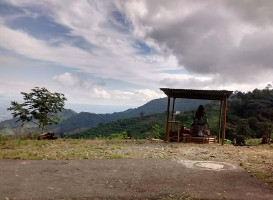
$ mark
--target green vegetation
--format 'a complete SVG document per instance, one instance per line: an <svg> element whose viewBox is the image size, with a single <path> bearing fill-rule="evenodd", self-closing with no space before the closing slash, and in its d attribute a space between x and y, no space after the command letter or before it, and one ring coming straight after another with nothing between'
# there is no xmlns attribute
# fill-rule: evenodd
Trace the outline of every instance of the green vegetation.
<svg viewBox="0 0 273 200"><path fill-rule="evenodd" d="M122 132L126 132L127 133L127 137L137 139L143 139L151 137L155 138L159 138L163 136L164 135L165 125L165 115L163 114L155 114L153 115L124 119L117 120L116 122L113 122L102 124L99 126L91 128L81 134L75 135L72 137L79 138L89 138L89 139L109 137L109 135L118 134Z"/></svg>
<svg viewBox="0 0 273 200"><path fill-rule="evenodd" d="M30 93L21 92L22 96L23 94L24 103L21 104L14 101L11 102L11 107L7 109L14 112L12 114L14 118L18 117L19 119L16 121L22 121L22 127L25 122L31 122L37 125L41 128L42 134L44 131L46 126L52 124L56 124L61 120L55 115L62 110L64 106L64 102L66 99L63 94L57 93L51 93L45 88L36 87L30 91L33 91Z"/></svg>
<svg viewBox="0 0 273 200"><path fill-rule="evenodd" d="M81 138L93 139L98 138L120 138L122 137L138 139L151 138L164 138L165 131L166 115L163 111L166 109L166 98L154 100L136 109L132 109L122 112L110 114L97 114L84 112L77 114L67 110L70 114L66 117L57 125L50 125L46 129L53 131L62 137ZM248 139L261 138L264 133L271 133L273 138L273 91L270 85L262 90L255 89L251 92L244 93L240 92L235 92L228 102L228 107L226 133L227 143L231 143L235 137L237 144L245 144L247 139L247 144L256 143ZM207 101L196 101L192 100L182 101L179 98L176 102L175 110L184 110L179 114L175 116L175 120L179 121L189 129L195 112L199 104L205 104L205 109L207 113L209 121L211 133L218 136L220 101L210 101L209 105ZM0 123L0 130L8 132L15 122L14 120L7 121ZM29 133L31 128L37 132L33 127L27 127L26 133ZM25 132L21 130L17 131L18 135L23 135L19 132ZM121 135L126 132L126 136Z"/></svg>
<svg viewBox="0 0 273 200"><path fill-rule="evenodd" d="M21 137L25 137L26 135L33 134L31 135L39 134L39 127L35 124L26 122L22 128L21 125L21 121L15 122L20 118L12 118L14 119L7 120L0 123L0 134L10 137L14 137L16 138ZM78 114L72 110L68 109L63 109L62 111L57 113L56 116L57 117L59 118L61 122L66 120ZM56 125L52 124L54 125L49 125L45 127L45 130L48 131L54 131L54 129L59 129L54 127L58 126L59 124Z"/></svg>
<svg viewBox="0 0 273 200"><path fill-rule="evenodd" d="M229 99L228 108L226 134L227 144L231 144L235 137L237 144L245 144L252 145L256 144L261 140L248 140L254 138L261 138L264 133L268 132L272 132L273 122L273 91L269 85L268 87L262 90L255 89L254 91L246 93L239 92L235 92L233 96ZM117 134L126 131L128 137L137 138L147 138L151 137L164 139L166 116L163 112L159 114L147 115L138 117L118 120L114 122L106 123L89 129L77 134L72 135L73 138L88 138L90 139L107 137L112 134ZM220 101L216 101L204 106L207 113L212 135L218 135L219 125ZM190 128L195 111L194 109L190 111L185 111L175 116L175 120L179 121L188 128Z"/></svg>
<svg viewBox="0 0 273 200"><path fill-rule="evenodd" d="M251 92L244 93L240 92L236 92L230 100L227 118L228 125L227 123L226 138L231 139L236 138L238 143L244 143L245 140L251 138L261 138L263 134L267 133L272 135L273 119L273 90L271 85L268 85L265 89L261 90L256 89Z"/></svg>
<svg viewBox="0 0 273 200"><path fill-rule="evenodd" d="M152 132L153 130L153 126L157 123L156 130L159 134L163 135L164 131L165 121L165 115L163 114L155 114L153 115L145 116L126 119L121 119L114 122L106 123L89 129L79 134L72 135L71 137L74 138L86 138L90 139L99 138L105 138L111 136L109 135L118 134L126 131L127 135L126 137L138 139L142 139L146 138L150 136L156 132Z"/></svg>
<svg viewBox="0 0 273 200"><path fill-rule="evenodd" d="M157 113L161 113L165 112L167 103L167 98L163 98L159 99L156 99L149 102L144 105L134 109L129 109L125 111L121 112L117 112L110 114L99 114L84 112L78 114L73 111L68 109L64 109L61 113L56 114L62 120L56 125L50 125L46 127L46 131L52 131L56 134L62 137L66 135L69 135L77 133L82 132L86 129L101 125L99 124L115 121L119 119L125 119L135 117L143 117ZM17 122L18 118L13 119L0 122L0 133L11 136L15 134L32 133L38 131L37 127L30 123L25 122L24 129L20 128L21 123ZM176 103L175 110L184 111L195 109L199 104L206 104L211 101L198 100L182 99L177 99Z"/></svg>
<svg viewBox="0 0 273 200"><path fill-rule="evenodd" d="M98 125L100 126L93 127L83 132L69 136L69 137L74 138L83 138L87 139L102 138L106 138L114 134L119 134L123 132L127 132L127 137L136 139L155 138L163 139L165 135L166 117L166 113L158 113L160 114L147 115L145 116L126 119L121 119L114 122L107 123ZM215 103L207 105L206 108L208 114L208 118L210 123L210 128L213 135L218 135L218 128L219 102L215 102ZM182 125L185 125L189 129L191 125L193 116L195 112L193 111L186 111L175 116L175 120L180 121Z"/></svg>

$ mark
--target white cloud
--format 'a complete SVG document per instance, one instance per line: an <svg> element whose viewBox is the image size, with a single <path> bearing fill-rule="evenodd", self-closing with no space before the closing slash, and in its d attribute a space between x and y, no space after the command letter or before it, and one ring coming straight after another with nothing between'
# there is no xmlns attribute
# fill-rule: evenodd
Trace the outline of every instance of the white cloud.
<svg viewBox="0 0 273 200"><path fill-rule="evenodd" d="M66 86L73 87L77 87L80 83L80 82L79 78L75 76L70 73L67 72L58 76L54 76L53 79L55 81L56 81L61 84Z"/></svg>
<svg viewBox="0 0 273 200"><path fill-rule="evenodd" d="M148 84L157 85L157 75L153 72L169 68L169 58L158 54L146 55L142 56L137 54L137 50L134 46L135 39L129 34L121 32L111 27L111 24L107 24L109 19L112 8L108 10L108 6L101 3L93 3L87 6L85 0L83 3L72 1L67 2L63 8L60 4L55 1L50 1L46 4L39 2L32 4L38 6L44 6L43 9L49 12L51 17L58 23L71 29L70 35L82 37L94 46L90 51L81 49L64 42L57 46L52 45L50 41L41 40L36 38L22 30L14 30L7 27L4 23L0 24L0 46L11 51L29 58L43 61L56 63L60 65L76 69L82 72L91 73L103 78L111 78L145 86ZM14 5L23 6L32 6L31 1L22 1L21 3L16 1ZM177 65L174 61L172 64Z"/></svg>
<svg viewBox="0 0 273 200"><path fill-rule="evenodd" d="M69 101L73 103L75 102L86 103L90 103L95 102L102 105L109 103L110 100L112 104L123 105L140 105L145 103L153 99L158 98L164 97L164 94L160 92L156 92L150 89L142 89L114 90L110 90L105 87L105 85L86 79L80 75L69 73L67 72L58 76L54 76L53 79L55 82L55 89L58 88L58 90L63 92L67 96Z"/></svg>
<svg viewBox="0 0 273 200"><path fill-rule="evenodd" d="M59 72L51 77L52 83L26 81L25 88L40 85L55 89L66 94L72 102L90 103L97 102L101 104L113 103L120 104L129 104L146 101L163 96L158 87L212 89L250 90L256 87L263 87L272 82L273 66L272 68L273 59L271 55L273 51L273 2L264 0L260 1L218 1L214 0L204 1L174 0L170 1L160 0L105 1L69 0L65 1L45 0L38 1L30 0L11 0L6 2L24 10L23 13L4 16L0 19L0 48L32 60L36 60L49 64L53 64L62 68ZM23 30L11 28L8 24L13 20L21 18L22 16L36 18L43 16L69 29L69 37L81 38L90 48L79 47L64 38L38 39L34 33L28 33ZM138 89L130 88L125 89L115 88L110 90L106 85L97 83L97 80L90 80L82 75L87 74L102 80L112 79L136 85ZM13 59L11 54L7 56L0 56L1 64L20 62L20 58ZM17 92L23 89L13 81L2 83ZM139 41L153 48L152 53L145 53L145 48L135 42ZM119 11L123 19L117 20L112 14ZM59 40L58 46L51 41ZM1 91L7 92L2 85Z"/></svg>

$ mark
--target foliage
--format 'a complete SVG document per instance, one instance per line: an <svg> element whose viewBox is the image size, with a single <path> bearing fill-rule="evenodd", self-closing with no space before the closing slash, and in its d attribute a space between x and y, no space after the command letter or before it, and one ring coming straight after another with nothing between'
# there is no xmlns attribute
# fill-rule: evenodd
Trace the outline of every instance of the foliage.
<svg viewBox="0 0 273 200"><path fill-rule="evenodd" d="M129 137L136 139L142 139L151 137L156 138L164 139L165 135L166 121L166 113L159 113L161 114L145 115L146 116L118 120L114 122L106 123L98 125L100 126L93 127L82 132L70 136L68 137L75 138L86 138L90 139L99 138L105 138L112 134L120 133L121 132L126 131ZM219 105L214 103L211 107L207 107L208 112L208 116L210 123L210 128L213 135L216 135L218 132L218 125ZM182 125L186 125L189 130L194 115L194 111L186 111L175 116L175 120L180 121Z"/></svg>
<svg viewBox="0 0 273 200"><path fill-rule="evenodd" d="M258 145L261 144L261 139L248 139L247 141L246 139L246 144L252 146Z"/></svg>
<svg viewBox="0 0 273 200"><path fill-rule="evenodd" d="M11 107L7 109L14 112L12 114L14 118L19 117L18 121L22 120L22 127L25 122L31 122L37 124L41 129L44 133L45 126L51 124L56 124L61 120L55 115L62 110L64 106L64 102L66 99L63 94L57 93L51 93L45 88L36 87L30 91L33 91L29 93L21 92L22 96L23 94L24 103L21 104L14 101L11 102Z"/></svg>
<svg viewBox="0 0 273 200"><path fill-rule="evenodd" d="M246 140L250 138L260 138L264 133L268 131L272 133L273 105L273 90L269 88L262 90L258 90L256 89L252 92L245 93L237 92L229 99L228 106L226 133L226 139L231 141L235 138L237 144L242 145L246 144ZM83 132L72 136L78 138L94 138L99 136L106 137L113 133L117 133L125 131L134 138L158 137L162 139L164 138L165 132L166 114L162 113L161 114L147 115L140 117L118 120L115 122L100 124L100 126L94 127ZM212 135L218 135L219 125L220 103L216 101L208 104L205 107L209 121L209 125ZM175 116L175 120L179 121L188 128L190 128L194 114L194 110L182 112Z"/></svg>
<svg viewBox="0 0 273 200"><path fill-rule="evenodd" d="M235 95L230 99L228 107L229 107L228 111L227 120L227 138L231 139L236 138L236 140L245 140L249 138L261 138L263 134L267 132L272 133L273 109L273 93L272 86L268 85L265 89L262 90L256 89L251 92L244 93L242 92L235 92Z"/></svg>
<svg viewBox="0 0 273 200"><path fill-rule="evenodd" d="M142 139L147 138L152 135L150 134L158 132L161 136L165 129L165 121L166 117L164 113L160 114L148 115L140 117L131 118L125 119L120 119L114 122L105 123L95 127L86 130L86 131L69 136L69 137L76 138L86 138L90 139L99 138L104 138L109 136L113 134L125 132L127 133L127 137L137 139ZM114 135L110 137L117 136L115 135ZM160 127L160 130L157 128Z"/></svg>
<svg viewBox="0 0 273 200"><path fill-rule="evenodd" d="M106 138L110 139L127 139L128 138L127 133L128 132L124 131L120 133L115 133L111 134Z"/></svg>
<svg viewBox="0 0 273 200"><path fill-rule="evenodd" d="M57 125L53 124L48 126L46 126L46 130L53 131L59 136L69 135L81 132L88 128L102 125L104 123L112 122L120 119L124 119L142 116L145 120L145 115L152 115L157 113L161 113L166 112L167 98L159 98L161 99L156 99L149 102L144 105L134 109L129 109L125 111L121 112L116 112L109 114L99 114L84 112L78 114L70 110L67 114L62 112L60 117L61 121ZM175 107L176 111L183 111L191 110L197 108L199 104L205 105L211 101L196 100L184 99L177 99ZM7 132L11 136L14 132L18 132L18 123L14 122L18 119L16 118L12 120L7 120L0 123L0 132L3 131ZM25 123L24 127L27 127L28 132L32 132L38 130L30 123ZM140 135L141 138L146 134L147 136L147 133ZM128 135L130 138L130 134L128 131ZM63 115L67 116L69 117L63 117ZM123 131L122 128L119 132ZM114 134L115 132L110 131ZM161 127L163 126L159 124Z"/></svg>
<svg viewBox="0 0 273 200"><path fill-rule="evenodd" d="M151 135L152 138L158 139L162 136L162 132L163 132L161 127L157 124L156 124L152 126Z"/></svg>

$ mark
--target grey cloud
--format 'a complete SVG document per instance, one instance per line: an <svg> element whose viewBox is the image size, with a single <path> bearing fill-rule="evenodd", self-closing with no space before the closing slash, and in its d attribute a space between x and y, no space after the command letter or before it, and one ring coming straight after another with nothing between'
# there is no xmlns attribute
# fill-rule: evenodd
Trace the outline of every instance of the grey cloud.
<svg viewBox="0 0 273 200"><path fill-rule="evenodd" d="M229 10L245 21L260 27L265 26L272 25L273 19L273 11L272 13L273 5L273 1L271 0L258 0L260 1L254 0L239 0L241 1L235 0L228 0L230 1L226 1L226 5Z"/></svg>
<svg viewBox="0 0 273 200"><path fill-rule="evenodd" d="M212 83L212 81L210 80L205 80L203 81L196 79L193 78L185 80L180 80L169 78L168 78L161 80L159 83L165 87L174 88L172 87L176 86L176 88L189 88L187 89L193 88L197 88L203 85L211 85Z"/></svg>
<svg viewBox="0 0 273 200"><path fill-rule="evenodd" d="M144 4L147 10L145 18L134 19L135 15L127 15L132 21L135 27L143 28L144 33L143 40L152 40L164 50L165 49L175 55L179 62L180 66L184 67L187 71L195 73L211 75L213 78L211 82L216 83L220 80L229 83L250 83L254 80L259 82L272 79L267 75L273 72L273 55L272 57L273 49L273 1L198 1L194 4L189 1L173 1L169 4L165 3L160 4L153 1L145 1ZM165 11L172 12L175 17L168 20L168 14L165 18L159 20L155 17L158 14L164 15ZM183 13L183 8L188 6L189 13ZM210 82L203 82L204 85L210 85ZM196 83L191 79L191 86Z"/></svg>

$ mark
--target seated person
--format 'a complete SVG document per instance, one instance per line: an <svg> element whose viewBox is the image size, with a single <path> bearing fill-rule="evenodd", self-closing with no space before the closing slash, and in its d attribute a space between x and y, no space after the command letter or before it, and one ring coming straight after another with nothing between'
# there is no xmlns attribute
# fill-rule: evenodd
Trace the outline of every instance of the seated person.
<svg viewBox="0 0 273 200"><path fill-rule="evenodd" d="M192 125L191 126L191 132L193 136L198 136L202 137L203 136L210 135L210 130L208 128L209 126L207 116L203 105L200 105L198 108L198 109L195 114Z"/></svg>

